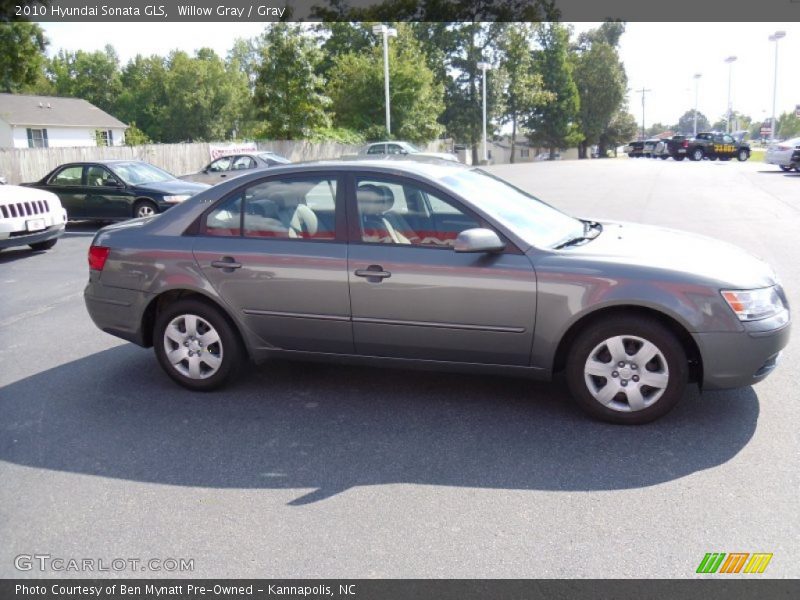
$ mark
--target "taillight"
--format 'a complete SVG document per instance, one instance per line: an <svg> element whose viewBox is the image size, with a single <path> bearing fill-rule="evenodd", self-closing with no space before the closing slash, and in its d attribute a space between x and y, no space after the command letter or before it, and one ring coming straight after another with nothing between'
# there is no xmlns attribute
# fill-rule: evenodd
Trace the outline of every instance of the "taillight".
<svg viewBox="0 0 800 600"><path fill-rule="evenodd" d="M688 140L684 140L682 143L682 147L684 148L688 148L689 144Z"/></svg>
<svg viewBox="0 0 800 600"><path fill-rule="evenodd" d="M106 247L98 246L91 246L88 255L88 259L90 270L102 271L108 256L110 249Z"/></svg>

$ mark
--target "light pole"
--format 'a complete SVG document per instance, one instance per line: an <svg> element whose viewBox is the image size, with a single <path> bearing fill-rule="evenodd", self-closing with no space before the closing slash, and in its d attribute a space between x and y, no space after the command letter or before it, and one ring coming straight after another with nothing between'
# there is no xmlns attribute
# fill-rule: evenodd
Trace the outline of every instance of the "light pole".
<svg viewBox="0 0 800 600"><path fill-rule="evenodd" d="M732 111L731 94L732 72L732 64L737 60L737 56L729 56L723 61L729 65L728 99L727 102L727 133L731 132Z"/></svg>
<svg viewBox="0 0 800 600"><path fill-rule="evenodd" d="M486 90L487 70L491 69L491 65L486 62L478 62L477 66L482 72L482 104L483 126L483 136L482 140L483 146L483 158L484 162L488 162L487 133L487 118L486 97L487 93Z"/></svg>
<svg viewBox="0 0 800 600"><path fill-rule="evenodd" d="M383 41L384 70L385 90L385 115L387 136L391 135L390 99L389 74L388 43L388 37L397 37L397 30L381 24L379 25L374 25L372 29L373 34L378 35L382 35Z"/></svg>
<svg viewBox="0 0 800 600"><path fill-rule="evenodd" d="M702 74L698 73L694 75L695 85L695 94L694 119L694 124L693 129L695 138L697 135L698 109L698 94L699 80L702 76Z"/></svg>
<svg viewBox="0 0 800 600"><path fill-rule="evenodd" d="M645 129L645 94L653 90L643 88L635 91L642 94L642 141L646 140Z"/></svg>
<svg viewBox="0 0 800 600"><path fill-rule="evenodd" d="M778 52L778 41L787 35L785 31L777 31L768 37L769 41L775 42L775 54L774 75L773 98L772 115L770 137L770 144L774 143L777 123L776 122L776 106L777 86Z"/></svg>

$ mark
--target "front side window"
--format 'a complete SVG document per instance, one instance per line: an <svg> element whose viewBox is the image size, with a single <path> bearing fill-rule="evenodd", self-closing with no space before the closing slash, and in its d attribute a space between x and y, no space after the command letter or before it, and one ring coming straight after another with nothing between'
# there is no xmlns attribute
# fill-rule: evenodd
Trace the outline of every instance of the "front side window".
<svg viewBox="0 0 800 600"><path fill-rule="evenodd" d="M271 180L246 187L208 213L203 226L203 233L214 236L308 240L334 240L337 180L331 177L313 176L293 179Z"/></svg>
<svg viewBox="0 0 800 600"><path fill-rule="evenodd" d="M83 166L70 166L72 167L67 167L58 172L50 181L51 184L65 186L80 186L82 183L82 178Z"/></svg>
<svg viewBox="0 0 800 600"><path fill-rule="evenodd" d="M481 226L477 220L452 202L413 183L369 178L358 178L356 196L362 241L368 243L382 243L444 248L452 247L459 233L465 230Z"/></svg>
<svg viewBox="0 0 800 600"><path fill-rule="evenodd" d="M220 172L228 170L230 168L232 160L231 157L223 157L213 162L206 168L210 172Z"/></svg>
<svg viewBox="0 0 800 600"><path fill-rule="evenodd" d="M113 186L116 182L116 181L112 174L106 169L99 166L94 165L87 168L87 186L102 187Z"/></svg>

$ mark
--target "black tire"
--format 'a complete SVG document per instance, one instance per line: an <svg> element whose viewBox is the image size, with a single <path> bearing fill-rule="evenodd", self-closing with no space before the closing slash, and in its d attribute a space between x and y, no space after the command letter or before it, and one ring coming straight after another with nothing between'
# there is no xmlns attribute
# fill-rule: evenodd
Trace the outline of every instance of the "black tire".
<svg viewBox="0 0 800 600"><path fill-rule="evenodd" d="M137 200L133 206L133 218L139 218L151 216L158 214L158 207L153 201L147 200Z"/></svg>
<svg viewBox="0 0 800 600"><path fill-rule="evenodd" d="M50 249L54 247L58 241L57 238L50 240L29 244L30 248L36 251L45 251Z"/></svg>
<svg viewBox="0 0 800 600"><path fill-rule="evenodd" d="M690 152L689 156L690 160L695 161L701 161L704 157L704 153L702 149L700 148L695 148Z"/></svg>
<svg viewBox="0 0 800 600"><path fill-rule="evenodd" d="M788 165L779 165L779 168L784 172L789 172L792 170L792 166Z"/></svg>
<svg viewBox="0 0 800 600"><path fill-rule="evenodd" d="M667 155L662 155L660 157L662 160L666 160L670 157Z"/></svg>
<svg viewBox="0 0 800 600"><path fill-rule="evenodd" d="M246 360L246 351L238 333L226 315L219 309L209 303L195 299L187 299L175 302L159 313L154 326L153 339L154 350L161 367L175 382L188 389L195 391L209 391L220 387L232 379ZM179 371L168 358L166 344L174 341L166 341L165 332L170 323L183 316L195 316L211 325L218 335L220 341L219 346L212 344L201 350L221 358L221 362L215 373L203 378L193 378ZM182 364L183 368L188 369L188 357L187 364ZM198 325L197 333L202 333ZM175 344L175 349L179 349L179 344Z"/></svg>
<svg viewBox="0 0 800 600"><path fill-rule="evenodd" d="M683 161L685 157L684 155L676 155L672 157L675 159L673 160L679 161Z"/></svg>
<svg viewBox="0 0 800 600"><path fill-rule="evenodd" d="M708 160L712 161L716 161L718 156L712 155L708 157Z"/></svg>
<svg viewBox="0 0 800 600"><path fill-rule="evenodd" d="M749 153L745 150L743 149L738 152L737 157L738 161L743 162L748 160L749 158Z"/></svg>
<svg viewBox="0 0 800 600"><path fill-rule="evenodd" d="M688 381L688 364L685 351L675 335L656 320L637 316L614 316L594 323L581 333L573 343L568 355L566 369L567 382L573 398L584 411L594 418L617 424L641 424L653 421L668 413L682 398ZM656 389L642 384L638 389L644 394L648 394L652 403L639 410L624 409L628 400L623 391L641 385L631 383L631 388L623 388L608 402L612 407L603 404L592 395L587 378L594 384L598 382L604 386L607 379L585 375L585 367L591 354L600 344L617 336L639 338L654 344L661 354L643 367L650 371L659 366L666 367L667 375L666 386L658 397ZM629 348L635 350L637 341L633 339L627 341ZM626 365L627 374L634 373L634 379L638 382L637 371L630 371ZM620 368L614 376L621 377L624 370ZM667 365L659 365L663 357ZM609 353L608 361L614 361ZM636 366L641 374L642 366ZM620 379L619 384L624 385Z"/></svg>

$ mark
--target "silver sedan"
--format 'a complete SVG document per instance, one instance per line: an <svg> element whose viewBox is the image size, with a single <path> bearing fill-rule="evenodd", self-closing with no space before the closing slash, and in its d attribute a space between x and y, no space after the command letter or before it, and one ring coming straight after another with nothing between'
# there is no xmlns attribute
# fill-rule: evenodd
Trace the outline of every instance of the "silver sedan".
<svg viewBox="0 0 800 600"><path fill-rule="evenodd" d="M575 401L592 416L618 423L644 423L664 415L680 400L689 381L711 390L755 384L772 373L789 338L790 318L787 299L772 268L738 248L709 238L655 227L571 217L484 171L449 163L348 161L278 167L227 181L158 216L104 228L97 233L89 251L90 278L84 296L91 317L100 329L145 347L152 346L163 369L175 382L193 390L208 391L229 382L248 360L261 364L275 357L515 375L545 380L563 370Z"/></svg>

